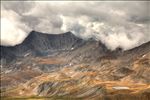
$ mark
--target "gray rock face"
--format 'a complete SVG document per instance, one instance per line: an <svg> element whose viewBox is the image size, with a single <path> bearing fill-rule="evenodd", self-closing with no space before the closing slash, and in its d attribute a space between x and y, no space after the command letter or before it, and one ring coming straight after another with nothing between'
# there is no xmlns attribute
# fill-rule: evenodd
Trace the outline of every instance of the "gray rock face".
<svg viewBox="0 0 150 100"><path fill-rule="evenodd" d="M84 40L77 37L70 32L69 32L62 34L43 34L39 32L32 31L23 42L23 43L20 44L13 47L10 47L0 46L1 51L0 58L1 59L3 58L7 60L8 61L12 61L10 60L14 59L19 56L19 57L24 55L28 52L31 52L33 55L38 56L43 55L47 55L45 54L48 50L50 52L55 51L66 50L70 50L72 48L76 48L84 44Z"/></svg>
<svg viewBox="0 0 150 100"><path fill-rule="evenodd" d="M44 82L46 83L42 83L41 86L40 84L37 90L37 94L40 95L44 95L48 93L50 91L53 84L52 82Z"/></svg>
<svg viewBox="0 0 150 100"><path fill-rule="evenodd" d="M106 91L105 87L100 85L96 86L87 86L79 87L79 85L75 88L77 89L75 90L79 92L76 92L74 91L75 89L71 92L66 90L65 86L66 88L67 86L69 87L79 84L80 84L79 80L68 80L68 81L52 82L45 82L41 84L37 87L35 88L35 92L37 95L44 96L51 96L55 95L62 96L66 96L66 95L74 97L72 96L74 96L78 98L80 98L94 96L102 95L106 93ZM81 90L78 91L78 88L79 89Z"/></svg>

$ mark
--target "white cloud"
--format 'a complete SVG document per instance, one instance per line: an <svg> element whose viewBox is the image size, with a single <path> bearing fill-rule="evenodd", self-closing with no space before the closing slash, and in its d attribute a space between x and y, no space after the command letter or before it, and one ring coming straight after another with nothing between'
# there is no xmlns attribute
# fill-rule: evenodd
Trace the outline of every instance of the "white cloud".
<svg viewBox="0 0 150 100"><path fill-rule="evenodd" d="M27 34L27 33L31 32L28 30L30 30L28 26L27 26L23 23L19 23L21 22L20 19L21 21L21 16L20 16L15 12L11 10L5 10L2 8L3 9L1 13L2 13L1 20L1 44L4 45L9 45L13 46L17 44L15 43L21 43L23 41Z"/></svg>
<svg viewBox="0 0 150 100"><path fill-rule="evenodd" d="M37 2L31 1L27 1L21 2L23 1L9 2L3 1L2 4L3 9L2 10L2 21L1 22L3 30L0 34L3 36L2 41L2 45L14 45L20 43L25 36L32 30L40 31L40 32L56 34L64 32L71 31L75 34L84 38L88 38L93 37L105 43L108 48L113 50L119 46L126 50L132 48L150 40L150 31L149 27L150 23L150 15L148 12L150 8L150 2L146 1L145 2L135 1L125 1L127 2L119 1L115 2L109 1L93 2L75 1L77 2L69 1L35 1ZM8 14L12 14L11 17L6 14ZM16 34L21 36L17 37L16 38ZM7 12L4 15L3 11ZM22 6L16 6L20 4ZM11 23L9 22L11 18ZM5 27L8 25L9 27Z"/></svg>

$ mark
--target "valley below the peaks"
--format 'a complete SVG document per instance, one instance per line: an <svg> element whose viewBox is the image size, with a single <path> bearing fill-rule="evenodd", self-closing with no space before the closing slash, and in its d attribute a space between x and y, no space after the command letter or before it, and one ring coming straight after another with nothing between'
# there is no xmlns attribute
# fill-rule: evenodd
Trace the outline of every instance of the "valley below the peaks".
<svg viewBox="0 0 150 100"><path fill-rule="evenodd" d="M113 51L110 50L102 43L93 39L84 40L80 38L69 32L62 34L45 34L33 31L29 35L22 43L12 47L1 46L1 53L0 57L1 61L1 86L0 88L1 92L1 96L3 100L24 100L28 99L32 100L150 100L150 42L145 43L138 47L128 50L124 51L119 48Z"/></svg>

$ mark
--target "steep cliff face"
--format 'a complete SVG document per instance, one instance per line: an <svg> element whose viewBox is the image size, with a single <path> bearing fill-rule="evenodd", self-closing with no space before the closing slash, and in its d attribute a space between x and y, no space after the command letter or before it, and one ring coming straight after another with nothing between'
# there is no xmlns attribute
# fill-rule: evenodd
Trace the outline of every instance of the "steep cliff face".
<svg viewBox="0 0 150 100"><path fill-rule="evenodd" d="M20 44L13 47L9 47L1 46L0 45L1 53L0 57L9 60L16 58L18 56L22 56L28 52L29 52L35 55L43 55L41 54L47 51L54 51L67 50L71 50L72 48L76 48L82 45L83 43L84 45L84 40L79 38L80 37L77 37L70 32L69 32L62 34L43 34L39 32L32 31L23 42L23 43Z"/></svg>
<svg viewBox="0 0 150 100"><path fill-rule="evenodd" d="M22 45L23 46L25 46L32 50L38 51L51 50L56 50L71 49L73 47L77 47L81 44L83 40L77 37L70 32L69 32L62 34L43 34L38 32L32 31L30 34L25 40Z"/></svg>

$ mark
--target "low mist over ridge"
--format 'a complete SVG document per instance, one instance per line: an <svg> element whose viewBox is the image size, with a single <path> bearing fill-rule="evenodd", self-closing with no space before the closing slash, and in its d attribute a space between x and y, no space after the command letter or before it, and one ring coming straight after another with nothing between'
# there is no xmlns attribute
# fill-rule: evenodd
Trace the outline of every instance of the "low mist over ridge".
<svg viewBox="0 0 150 100"><path fill-rule="evenodd" d="M40 32L54 34L58 33L62 33L70 31L76 35L83 38L94 38L103 42L108 48L113 50L119 47L123 48L124 50L133 48L142 44L143 43L150 41L149 24L150 26L150 14L146 12L148 12L150 8L150 2L146 1L140 2L142 1L122 2L70 2L52 2L44 1L40 2L28 1L16 1L14 2L2 1L1 12L2 10L1 17L1 45L13 46L22 42L33 29Z"/></svg>

